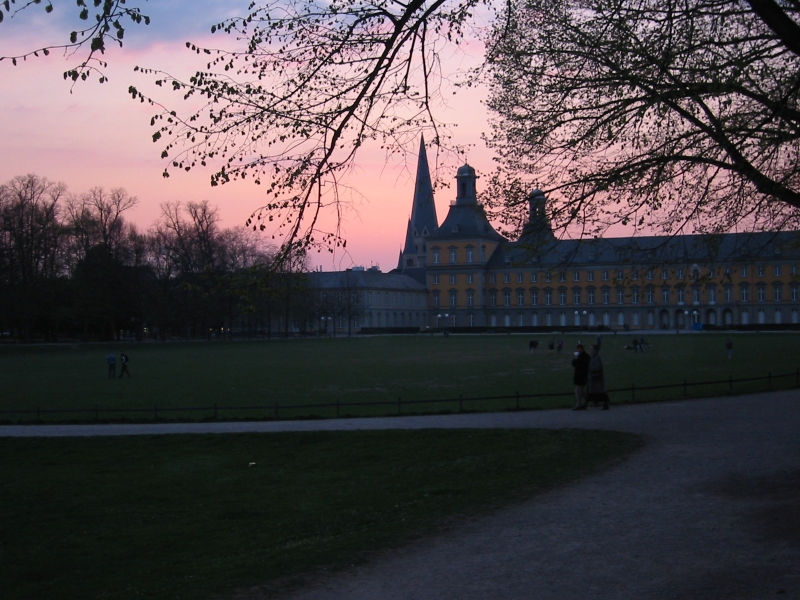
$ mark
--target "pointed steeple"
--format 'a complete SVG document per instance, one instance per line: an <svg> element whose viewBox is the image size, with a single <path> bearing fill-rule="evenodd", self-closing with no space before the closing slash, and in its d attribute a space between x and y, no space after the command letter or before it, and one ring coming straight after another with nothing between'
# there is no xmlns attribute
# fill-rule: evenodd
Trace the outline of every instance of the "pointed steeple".
<svg viewBox="0 0 800 600"><path fill-rule="evenodd" d="M426 252L425 239L439 226L435 207L431 177L424 140L421 135L415 186L411 215L408 223L405 244L398 267L399 268L424 266Z"/></svg>

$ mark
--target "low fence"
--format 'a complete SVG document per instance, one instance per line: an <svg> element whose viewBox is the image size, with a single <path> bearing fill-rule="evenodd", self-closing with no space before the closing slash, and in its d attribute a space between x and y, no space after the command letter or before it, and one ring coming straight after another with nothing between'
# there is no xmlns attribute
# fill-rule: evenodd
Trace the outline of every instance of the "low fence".
<svg viewBox="0 0 800 600"><path fill-rule="evenodd" d="M24 409L0 410L0 415L23 417L20 421L27 422L25 415L35 416L35 422L42 422L42 416L53 415L87 415L81 422L94 421L99 422L101 415L142 415L141 421L163 421L169 413L205 413L199 420L217 420L222 412L248 412L259 413L254 419L279 420L283 411L284 418L322 418L320 411L335 409L336 418L342 417L342 411L351 408L383 407L391 410L361 416L378 416L412 414L420 414L420 412L409 413L413 408L436 404L451 407L437 412L470 412L470 406L480 402L498 403L484 410L535 410L542 407L524 401L567 397L574 398L574 392L522 394L518 391L512 395L435 399L403 400L400 396L396 400L364 402L340 402L294 405L264 404L253 406L221 406L215 403L212 407L159 407L155 405L151 408L100 408L97 404L92 408L72 409ZM635 403L644 391L681 389L683 398L688 397L690 389L706 386L727 386L727 394L734 394L734 384L757 382L766 382L766 388L768 392L780 381L790 379L789 385L800 389L800 367L793 372L735 379L731 375L726 379L692 382L685 379L679 383L644 386L619 387L606 390L612 397L612 403ZM285 417L288 412L292 413L291 417Z"/></svg>

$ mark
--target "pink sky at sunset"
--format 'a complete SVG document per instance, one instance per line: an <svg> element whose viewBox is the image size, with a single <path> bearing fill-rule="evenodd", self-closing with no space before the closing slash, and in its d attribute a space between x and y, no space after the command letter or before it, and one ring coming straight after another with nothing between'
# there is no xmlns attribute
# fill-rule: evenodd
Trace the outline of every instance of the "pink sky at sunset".
<svg viewBox="0 0 800 600"><path fill-rule="evenodd" d="M187 41L210 46L232 41L231 37L208 34L210 25L231 12L232 1L187 2L175 0L165 14L157 1L143 4L143 11L154 18L151 28L131 26L127 31L125 48L113 48L107 53L109 82L102 85L93 80L76 84L73 89L62 78L62 72L77 62L53 51L49 57L32 58L14 68L9 61L0 62L0 125L0 183L30 172L67 185L71 193L79 194L95 186L124 188L141 202L126 216L144 230L158 218L162 202L207 200L218 207L224 227L240 225L266 200L262 188L244 180L212 188L209 183L211 169L172 171L170 179L161 177L166 162L160 158L162 145L152 143L150 121L154 108L132 100L126 89L132 84L146 93L154 93L153 76L133 72L134 66L156 68L185 77L205 63L183 45ZM394 268L402 245L413 194L417 144L412 145L404 161L396 157L389 162L379 148L364 146L355 169L344 183L357 189L343 215L342 232L347 241L347 253L313 255L312 262L326 270L378 264L385 272ZM471 146L466 158L481 174L495 167L479 136L486 128L486 112L481 103L481 89L447 96L449 104L439 117L458 126L451 129L454 142ZM59 22L39 11L22 23L0 24L0 56L31 49L39 43L63 41L70 29L58 30ZM191 7L196 23L182 23L181 30L173 33L163 24L174 22L176 6ZM444 188L435 195L440 223L455 192L453 188ZM469 55L459 61L480 60L480 43L466 44ZM335 222L331 213L321 227L332 230ZM175 103L177 96L161 91L161 97ZM443 171L439 174L447 180L456 173ZM428 149L431 164L436 160L435 150ZM248 3L243 1L237 8L244 12ZM61 9L73 11L72 2Z"/></svg>

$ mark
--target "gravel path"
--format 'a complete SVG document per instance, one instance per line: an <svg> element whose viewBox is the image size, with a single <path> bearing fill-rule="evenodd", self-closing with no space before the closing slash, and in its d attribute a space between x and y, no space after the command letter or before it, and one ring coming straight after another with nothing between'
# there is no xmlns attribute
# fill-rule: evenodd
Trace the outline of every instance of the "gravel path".
<svg viewBox="0 0 800 600"><path fill-rule="evenodd" d="M800 598L800 392L789 391L738 397L613 407L611 411L556 411L304 422L77 426L2 426L0 435L127 435L153 433L452 427L576 427L629 431L645 436L647 447L617 466L488 517L472 520L443 534L381 555L362 567L326 578L288 596L286 600L583 599L743 599Z"/></svg>

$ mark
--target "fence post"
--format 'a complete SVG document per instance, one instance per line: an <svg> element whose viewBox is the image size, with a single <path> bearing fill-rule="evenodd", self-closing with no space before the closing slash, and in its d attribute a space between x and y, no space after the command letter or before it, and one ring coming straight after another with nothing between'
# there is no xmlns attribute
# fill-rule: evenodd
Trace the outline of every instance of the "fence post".
<svg viewBox="0 0 800 600"><path fill-rule="evenodd" d="M632 403L635 402L635 383L632 383L631 388L631 401Z"/></svg>
<svg viewBox="0 0 800 600"><path fill-rule="evenodd" d="M398 397L397 403L398 405L398 415L401 414L401 397Z"/></svg>
<svg viewBox="0 0 800 600"><path fill-rule="evenodd" d="M520 405L519 392L517 389L516 394L516 410L520 410Z"/></svg>
<svg viewBox="0 0 800 600"><path fill-rule="evenodd" d="M340 402L338 398L336 400L336 415L338 419L340 416Z"/></svg>

